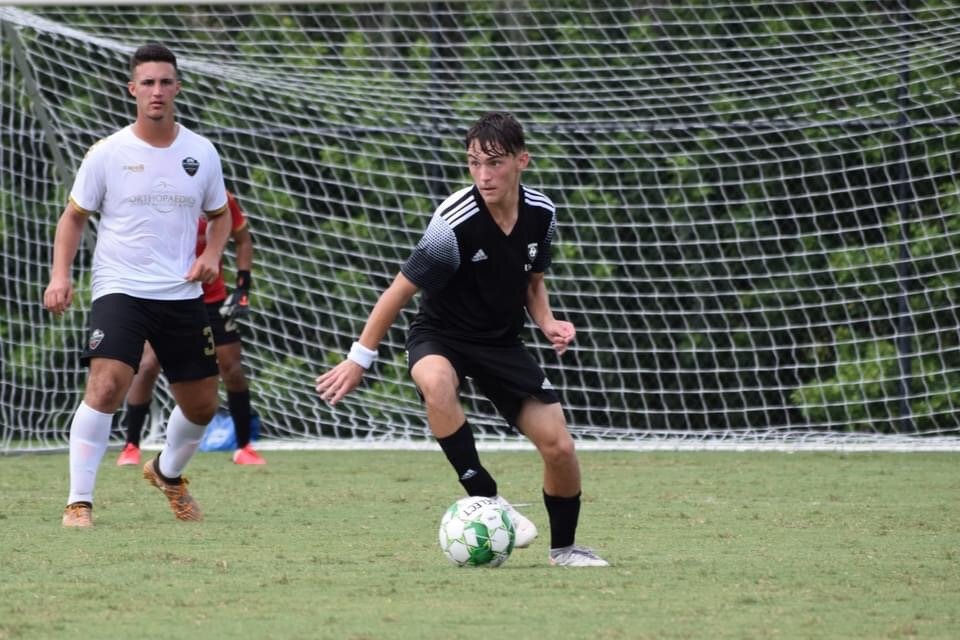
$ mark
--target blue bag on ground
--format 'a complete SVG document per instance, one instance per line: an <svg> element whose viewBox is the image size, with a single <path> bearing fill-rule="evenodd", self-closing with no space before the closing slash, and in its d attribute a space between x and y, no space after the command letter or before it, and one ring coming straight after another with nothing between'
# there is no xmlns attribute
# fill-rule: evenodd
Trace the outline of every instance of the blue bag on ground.
<svg viewBox="0 0 960 640"><path fill-rule="evenodd" d="M221 407L206 428L199 446L199 451L231 451L237 448L237 443L233 419L228 411ZM257 441L259 433L259 416L255 414L251 416L251 442Z"/></svg>

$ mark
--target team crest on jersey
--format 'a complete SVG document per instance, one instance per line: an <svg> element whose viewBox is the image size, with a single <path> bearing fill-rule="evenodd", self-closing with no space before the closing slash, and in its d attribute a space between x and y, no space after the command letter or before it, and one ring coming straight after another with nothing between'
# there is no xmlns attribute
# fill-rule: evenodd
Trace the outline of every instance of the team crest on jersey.
<svg viewBox="0 0 960 640"><path fill-rule="evenodd" d="M182 166L184 170L188 175L192 177L197 173L199 166L199 162L191 157L187 157L182 160Z"/></svg>
<svg viewBox="0 0 960 640"><path fill-rule="evenodd" d="M538 253L538 243L529 243L527 247L528 257L531 262L534 261Z"/></svg>
<svg viewBox="0 0 960 640"><path fill-rule="evenodd" d="M89 348L92 351L97 349L101 343L105 335L103 331L99 329L95 329L91 334L88 342Z"/></svg>

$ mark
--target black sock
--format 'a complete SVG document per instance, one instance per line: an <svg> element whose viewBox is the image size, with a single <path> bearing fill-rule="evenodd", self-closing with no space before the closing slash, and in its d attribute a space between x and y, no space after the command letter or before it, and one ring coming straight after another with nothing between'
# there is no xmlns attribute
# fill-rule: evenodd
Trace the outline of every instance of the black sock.
<svg viewBox="0 0 960 640"><path fill-rule="evenodd" d="M544 490L543 497L549 519L551 532L551 549L566 547L574 543L580 508L580 493L572 497L549 496Z"/></svg>
<svg viewBox="0 0 960 640"><path fill-rule="evenodd" d="M123 421L123 425L126 432L126 442L139 447L143 425L150 410L151 402L140 405L127 405Z"/></svg>
<svg viewBox="0 0 960 640"><path fill-rule="evenodd" d="M170 478L164 475L160 470L159 464L159 460L160 454L158 454L156 458L152 462L154 470L158 477L162 480L167 484L180 485L183 481L182 476L175 478Z"/></svg>
<svg viewBox="0 0 960 640"><path fill-rule="evenodd" d="M453 434L443 438L437 438L438 443L456 472L461 484L469 496L476 496L493 497L497 495L497 485L494 479L480 463L473 434L467 421Z"/></svg>
<svg viewBox="0 0 960 640"><path fill-rule="evenodd" d="M248 389L244 391L238 392L227 391L227 395L229 411L234 424L237 443L237 448L242 448L250 443L251 435L251 410L250 393Z"/></svg>

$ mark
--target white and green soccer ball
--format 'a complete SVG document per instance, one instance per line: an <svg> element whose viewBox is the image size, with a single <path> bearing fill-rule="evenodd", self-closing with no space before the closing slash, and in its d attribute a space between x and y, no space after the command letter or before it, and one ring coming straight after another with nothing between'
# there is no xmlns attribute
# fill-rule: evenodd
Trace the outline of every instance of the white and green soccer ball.
<svg viewBox="0 0 960 640"><path fill-rule="evenodd" d="M506 512L491 498L474 496L460 499L447 509L442 518L439 531L439 541L442 551L450 561L459 566L478 566L497 567L505 562L513 550L515 539L514 526Z"/></svg>

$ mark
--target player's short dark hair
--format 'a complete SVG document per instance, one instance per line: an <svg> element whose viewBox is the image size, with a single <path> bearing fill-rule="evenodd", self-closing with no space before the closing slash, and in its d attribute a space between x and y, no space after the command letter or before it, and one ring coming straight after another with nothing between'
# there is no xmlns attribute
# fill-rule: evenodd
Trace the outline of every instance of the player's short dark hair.
<svg viewBox="0 0 960 640"><path fill-rule="evenodd" d="M467 150L475 139L478 142L481 150L485 153L493 156L502 155L516 155L526 149L523 129L519 122L509 113L499 112L489 112L481 117L468 131L465 138L465 143Z"/></svg>
<svg viewBox="0 0 960 640"><path fill-rule="evenodd" d="M172 51L164 45L157 43L149 43L138 48L131 57L130 64L130 74L132 78L137 67L141 64L149 62L163 62L171 64L174 68L175 72L178 70L176 57Z"/></svg>

